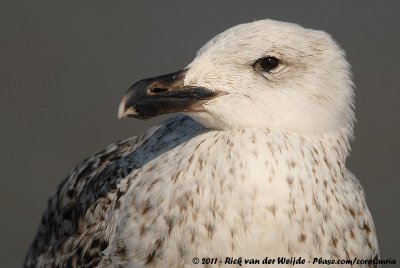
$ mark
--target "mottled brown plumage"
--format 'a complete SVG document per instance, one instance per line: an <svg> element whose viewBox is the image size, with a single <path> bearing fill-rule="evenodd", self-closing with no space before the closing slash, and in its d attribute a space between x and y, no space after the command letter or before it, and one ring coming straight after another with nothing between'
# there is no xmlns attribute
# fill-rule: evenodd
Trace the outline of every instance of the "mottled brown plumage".
<svg viewBox="0 0 400 268"><path fill-rule="evenodd" d="M345 162L349 152L354 119L352 81L344 53L326 33L305 29L297 25L267 20L236 26L217 36L205 45L191 64L181 73L139 81L124 96L118 115L144 118L171 111L181 110L189 115L175 117L153 128L141 136L113 144L82 163L64 181L50 200L35 240L26 258L25 267L190 267L194 258L218 258L217 266L233 267L223 262L226 257L256 258L301 257L310 260L314 258L371 260L379 255L375 229L365 199L364 192L358 180L346 167ZM357 264L351 267L375 267L375 264ZM310 266L307 262L303 267L325 267L325 264ZM349 267L341 264L330 267Z"/></svg>

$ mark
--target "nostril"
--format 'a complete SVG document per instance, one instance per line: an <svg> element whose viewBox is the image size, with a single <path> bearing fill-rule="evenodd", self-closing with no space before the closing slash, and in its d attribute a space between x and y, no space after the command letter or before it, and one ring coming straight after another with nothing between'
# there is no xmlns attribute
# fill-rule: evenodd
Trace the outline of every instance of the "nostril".
<svg viewBox="0 0 400 268"><path fill-rule="evenodd" d="M166 92L170 89L166 88L154 87L155 88L151 88L150 91L152 93L157 93Z"/></svg>

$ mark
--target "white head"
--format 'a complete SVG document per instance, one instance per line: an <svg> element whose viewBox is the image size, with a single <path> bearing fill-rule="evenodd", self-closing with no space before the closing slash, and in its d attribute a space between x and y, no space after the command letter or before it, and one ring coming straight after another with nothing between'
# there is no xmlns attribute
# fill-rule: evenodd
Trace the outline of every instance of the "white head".
<svg viewBox="0 0 400 268"><path fill-rule="evenodd" d="M128 116L142 118L149 118L160 114L181 111L186 112L197 121L209 128L218 129L231 129L254 128L288 131L303 134L318 134L341 130L351 135L354 121L353 104L353 91L350 70L343 51L327 33L320 31L307 29L295 24L269 20L261 20L233 27L218 35L204 45L198 52L196 57L184 71L158 77L142 80L133 85L122 100L119 113L121 117Z"/></svg>
<svg viewBox="0 0 400 268"><path fill-rule="evenodd" d="M353 91L350 70L343 51L327 33L303 28L299 25L271 20L261 20L233 27L218 35L205 44L199 51L195 59L188 66L184 81L185 86L200 86L215 90L225 91L229 94L216 98L204 104L204 112L188 113L196 120L207 127L219 129L248 128L263 128L310 134L318 134L337 130L342 127L351 135L354 118L353 107ZM277 67L265 72L260 66L260 58L273 57L279 60Z"/></svg>

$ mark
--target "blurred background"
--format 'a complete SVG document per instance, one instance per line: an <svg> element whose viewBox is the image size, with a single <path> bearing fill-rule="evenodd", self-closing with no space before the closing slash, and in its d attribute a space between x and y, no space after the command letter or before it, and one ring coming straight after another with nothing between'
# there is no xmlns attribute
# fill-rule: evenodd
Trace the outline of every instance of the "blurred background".
<svg viewBox="0 0 400 268"><path fill-rule="evenodd" d="M400 259L398 244L400 240L400 163L399 86L400 38L399 1L172 1L54 1L4 1L0 1L0 79L1 157L0 194L0 258L2 267L20 267L36 232L48 198L72 168L80 161L113 141L141 133L166 117L143 122L138 120L117 120L117 108L122 95L129 86L139 79L167 73L183 68L191 61L200 46L215 35L236 24L267 18L298 23L306 27L324 30L332 34L345 50L352 65L356 89L356 139L352 144L352 152L348 165L361 181L366 191L368 204L374 218L378 234L382 257Z"/></svg>

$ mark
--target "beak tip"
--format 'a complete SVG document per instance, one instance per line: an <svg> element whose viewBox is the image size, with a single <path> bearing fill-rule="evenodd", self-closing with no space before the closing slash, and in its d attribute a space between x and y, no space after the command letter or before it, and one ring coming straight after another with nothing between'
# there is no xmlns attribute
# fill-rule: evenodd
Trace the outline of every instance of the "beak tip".
<svg viewBox="0 0 400 268"><path fill-rule="evenodd" d="M122 118L126 117L125 114L125 96L120 103L118 110L118 119L122 119Z"/></svg>
<svg viewBox="0 0 400 268"><path fill-rule="evenodd" d="M118 113L118 119L120 119L130 117L137 117L138 114L135 108L133 107L127 107L126 104L126 97L124 97L121 102L119 106Z"/></svg>

